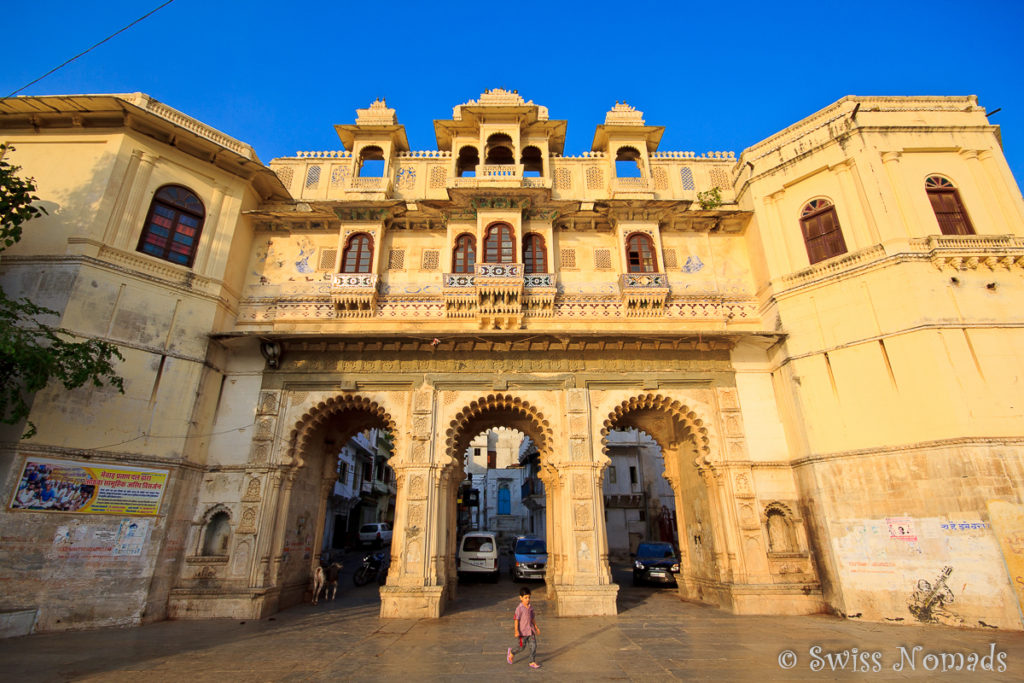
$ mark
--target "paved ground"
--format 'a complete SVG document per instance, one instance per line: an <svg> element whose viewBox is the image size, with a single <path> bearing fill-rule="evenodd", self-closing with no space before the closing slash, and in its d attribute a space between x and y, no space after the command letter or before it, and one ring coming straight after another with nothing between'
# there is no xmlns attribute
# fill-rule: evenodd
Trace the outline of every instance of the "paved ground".
<svg viewBox="0 0 1024 683"><path fill-rule="evenodd" d="M941 678L952 680L1024 680L1024 633L864 623L825 616L799 617L743 617L680 601L672 589L632 588L625 565L614 572L620 583L619 616L603 618L556 618L541 583L532 585L541 634L538 656L542 669L530 670L524 653L511 667L505 661L505 649L511 644L512 616L520 586L504 575L498 584L472 583L462 586L459 599L441 620L379 621L376 586L354 587L346 575L338 599L332 603L299 606L259 621L164 622L131 629L37 635L0 641L0 680L9 681L203 681L454 680L502 679L593 680L799 680ZM994 648L993 666L999 668L998 653L1004 653L1005 672L942 671L941 653L978 653L983 665ZM825 656L857 648L857 657L842 671L833 671ZM909 655L916 645L915 669L893 670L901 661L901 645ZM795 653L795 666L790 666L785 650ZM823 648L817 660L809 652L814 646ZM811 670L818 661L824 668Z"/></svg>

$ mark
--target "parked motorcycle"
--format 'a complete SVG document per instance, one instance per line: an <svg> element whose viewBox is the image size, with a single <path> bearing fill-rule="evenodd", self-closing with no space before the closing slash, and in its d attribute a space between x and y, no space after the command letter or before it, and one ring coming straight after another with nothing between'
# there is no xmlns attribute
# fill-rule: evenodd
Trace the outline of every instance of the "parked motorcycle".
<svg viewBox="0 0 1024 683"><path fill-rule="evenodd" d="M376 579L379 585L385 585L390 562L390 553L386 551L379 551L364 556L362 564L355 572L353 576L353 581L356 586L362 586L367 584Z"/></svg>

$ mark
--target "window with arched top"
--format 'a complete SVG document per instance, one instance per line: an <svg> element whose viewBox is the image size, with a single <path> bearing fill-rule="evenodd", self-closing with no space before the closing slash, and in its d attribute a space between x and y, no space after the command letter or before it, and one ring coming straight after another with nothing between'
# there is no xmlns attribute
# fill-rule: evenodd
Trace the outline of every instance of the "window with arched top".
<svg viewBox="0 0 1024 683"><path fill-rule="evenodd" d="M804 240L810 264L814 264L827 259L848 252L834 206L828 199L813 199L802 208L800 222Z"/></svg>
<svg viewBox="0 0 1024 683"><path fill-rule="evenodd" d="M615 161L616 177L623 178L638 178L643 176L641 168L642 157L639 151L632 147L623 147L617 150Z"/></svg>
<svg viewBox="0 0 1024 683"><path fill-rule="evenodd" d="M357 172L357 177L383 177L385 164L384 154L382 148L375 146L367 146L360 150Z"/></svg>
<svg viewBox="0 0 1024 683"><path fill-rule="evenodd" d="M958 191L950 180L942 176L933 175L926 178L925 185L926 192L939 225L941 233L945 235L973 235L975 232L960 198Z"/></svg>
<svg viewBox="0 0 1024 683"><path fill-rule="evenodd" d="M193 265L205 217L205 210L203 204L195 193L185 187L174 185L167 185L157 190L153 197L137 248L141 252L174 263L186 266Z"/></svg>
<svg viewBox="0 0 1024 683"><path fill-rule="evenodd" d="M497 223L488 227L484 238L484 263L515 263L515 255L512 226L504 223Z"/></svg>
<svg viewBox="0 0 1024 683"><path fill-rule="evenodd" d="M513 150L513 140L508 134L500 133L496 133L488 136L485 147L485 164L490 165L509 165L515 163L515 158Z"/></svg>
<svg viewBox="0 0 1024 683"><path fill-rule="evenodd" d="M535 233L528 233L524 238L522 251L523 255L524 269L526 274L539 273L548 273L547 267L546 250L544 239L542 235Z"/></svg>
<svg viewBox="0 0 1024 683"><path fill-rule="evenodd" d="M476 173L476 168L479 164L479 152L475 147L469 146L464 146L459 151L456 163L456 173L457 177L475 177Z"/></svg>
<svg viewBox="0 0 1024 683"><path fill-rule="evenodd" d="M632 273L651 273L658 272L655 257L655 251L652 238L644 233L634 233L627 238L627 272Z"/></svg>
<svg viewBox="0 0 1024 683"><path fill-rule="evenodd" d="M348 238L343 254L341 273L371 273L373 251L373 241L371 236L365 233L355 233Z"/></svg>
<svg viewBox="0 0 1024 683"><path fill-rule="evenodd" d="M211 516L204 530L202 552L202 556L223 556L228 554L228 548L231 532L228 512L220 511Z"/></svg>
<svg viewBox="0 0 1024 683"><path fill-rule="evenodd" d="M521 163L523 167L523 177L540 177L543 173L543 161L541 151L538 147L530 145L524 148L521 158Z"/></svg>
<svg viewBox="0 0 1024 683"><path fill-rule="evenodd" d="M473 235L467 234L462 234L456 238L453 252L452 263L452 273L473 273L474 271L476 252L475 239Z"/></svg>

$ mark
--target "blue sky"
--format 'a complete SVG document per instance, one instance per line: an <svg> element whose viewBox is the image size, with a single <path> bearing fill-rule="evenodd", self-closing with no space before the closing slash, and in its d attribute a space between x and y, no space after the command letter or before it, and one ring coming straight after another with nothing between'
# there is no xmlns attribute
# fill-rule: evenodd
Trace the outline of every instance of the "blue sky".
<svg viewBox="0 0 1024 683"><path fill-rule="evenodd" d="M432 120L451 117L451 108L493 87L507 87L548 108L552 118L569 120L565 154L589 150L595 127L614 103L623 100L643 111L648 124L666 126L661 150L742 150L846 95L976 95L987 110L1002 109L989 120L1002 126L1005 153L1020 185L1024 180L1023 2L805 2L557 2L404 2L376 3L177 0L151 17L27 90L24 94L64 94L142 91L253 146L263 161L305 150L341 149L332 125L353 122L356 110L383 96L406 127L412 149L435 149ZM0 95L6 95L157 6L162 1L83 3L58 0L47 4L7 2L4 11L6 60L0 75Z"/></svg>

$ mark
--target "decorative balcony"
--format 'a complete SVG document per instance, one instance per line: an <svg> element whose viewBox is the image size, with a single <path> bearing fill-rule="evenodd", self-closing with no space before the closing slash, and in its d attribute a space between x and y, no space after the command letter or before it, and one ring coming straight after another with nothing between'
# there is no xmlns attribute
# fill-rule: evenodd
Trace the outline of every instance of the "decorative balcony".
<svg viewBox="0 0 1024 683"><path fill-rule="evenodd" d="M337 308L339 316L358 317L368 317L373 315L376 309L378 274L354 274L340 273L333 275L330 288L332 301Z"/></svg>
<svg viewBox="0 0 1024 683"><path fill-rule="evenodd" d="M447 273L443 275L442 294L445 300L446 318L465 318L476 317L483 329L515 329L521 325L523 312L524 264L476 264L474 274L457 274Z"/></svg>
<svg viewBox="0 0 1024 683"><path fill-rule="evenodd" d="M454 273L443 273L442 294L445 303L446 317L451 318L467 318L474 317L476 313L476 292L474 274Z"/></svg>
<svg viewBox="0 0 1024 683"><path fill-rule="evenodd" d="M549 273L535 273L524 276L524 292L523 307L525 311L531 315L543 317L551 317L554 313L554 302L557 292L556 275Z"/></svg>
<svg viewBox="0 0 1024 683"><path fill-rule="evenodd" d="M477 264L475 281L477 293L477 314L484 329L516 329L521 325L524 282L524 264Z"/></svg>
<svg viewBox="0 0 1024 683"><path fill-rule="evenodd" d="M667 275L663 273L627 273L620 276L620 291L628 316L649 316L662 314L669 291Z"/></svg>

